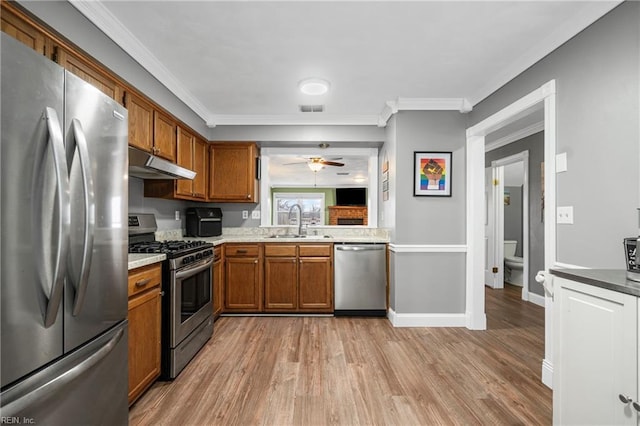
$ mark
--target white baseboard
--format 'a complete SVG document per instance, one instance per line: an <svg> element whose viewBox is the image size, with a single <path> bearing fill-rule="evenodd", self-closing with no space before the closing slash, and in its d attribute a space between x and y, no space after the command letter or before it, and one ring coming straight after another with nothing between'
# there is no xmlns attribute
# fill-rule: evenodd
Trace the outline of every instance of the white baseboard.
<svg viewBox="0 0 640 426"><path fill-rule="evenodd" d="M393 310L389 309L388 314L388 318L394 327L466 327L466 314L432 314L410 313L412 314L397 313Z"/></svg>
<svg viewBox="0 0 640 426"><path fill-rule="evenodd" d="M545 307L545 297L531 292L529 292L528 295L528 301L542 307Z"/></svg>
<svg viewBox="0 0 640 426"><path fill-rule="evenodd" d="M552 387L553 382L552 377L553 379L553 367L552 363L548 360L547 359L543 359L542 364L542 383L546 385L548 388L553 389L553 385Z"/></svg>

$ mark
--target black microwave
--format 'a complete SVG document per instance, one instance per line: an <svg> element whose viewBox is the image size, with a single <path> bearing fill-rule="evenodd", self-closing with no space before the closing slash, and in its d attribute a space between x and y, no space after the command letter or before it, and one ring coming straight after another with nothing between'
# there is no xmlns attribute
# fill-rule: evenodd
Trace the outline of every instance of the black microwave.
<svg viewBox="0 0 640 426"><path fill-rule="evenodd" d="M222 212L220 208L210 208L195 207L186 209L186 232L187 236L196 237L209 237L220 236L222 233Z"/></svg>

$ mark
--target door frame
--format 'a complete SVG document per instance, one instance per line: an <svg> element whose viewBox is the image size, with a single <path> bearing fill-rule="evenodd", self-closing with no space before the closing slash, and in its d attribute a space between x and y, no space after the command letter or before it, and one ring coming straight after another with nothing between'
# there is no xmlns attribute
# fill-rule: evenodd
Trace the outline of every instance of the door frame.
<svg viewBox="0 0 640 426"><path fill-rule="evenodd" d="M503 170L504 166L521 162L523 163L522 207L522 233L523 239L522 243L523 263L523 286L521 296L522 300L529 301L529 151L526 150L516 154L496 160L492 161L491 166L495 171L493 175L498 177L498 185L493 185L494 195L494 199L499 198L495 205L496 209L495 216L495 224L494 228L495 238L494 264L498 266L500 275L502 275L502 279L498 279L499 288L504 288L504 203L500 194L504 192L504 174Z"/></svg>
<svg viewBox="0 0 640 426"><path fill-rule="evenodd" d="M466 225L467 253L466 276L466 324L468 329L486 330L486 322L484 288L484 229L483 218L484 198L485 140L486 135L515 121L541 106L544 108L544 145L545 149L544 194L545 268L545 273L554 266L556 259L556 228L555 224L556 210L555 170L556 142L556 91L555 80L551 80L532 92L466 130L466 136L466 188ZM545 357L542 362L542 381L551 388L553 351L552 342L552 298L545 293Z"/></svg>

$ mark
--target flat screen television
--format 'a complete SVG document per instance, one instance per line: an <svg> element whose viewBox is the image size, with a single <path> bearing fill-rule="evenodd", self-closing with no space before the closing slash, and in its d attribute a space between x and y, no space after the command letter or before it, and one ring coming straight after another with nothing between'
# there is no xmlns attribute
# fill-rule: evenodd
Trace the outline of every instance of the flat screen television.
<svg viewBox="0 0 640 426"><path fill-rule="evenodd" d="M336 188L336 206L367 206L367 188L362 187L360 188Z"/></svg>

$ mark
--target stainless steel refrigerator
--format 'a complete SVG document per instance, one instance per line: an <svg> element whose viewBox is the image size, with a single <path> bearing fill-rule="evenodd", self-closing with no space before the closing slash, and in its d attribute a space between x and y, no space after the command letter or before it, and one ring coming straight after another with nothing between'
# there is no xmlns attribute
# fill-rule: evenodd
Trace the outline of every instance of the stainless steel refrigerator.
<svg viewBox="0 0 640 426"><path fill-rule="evenodd" d="M1 381L0 412L4 423L55 425L128 424L127 265L127 211L128 197L127 110L95 88L3 33L1 47L0 254L0 332L1 340L0 377Z"/></svg>

